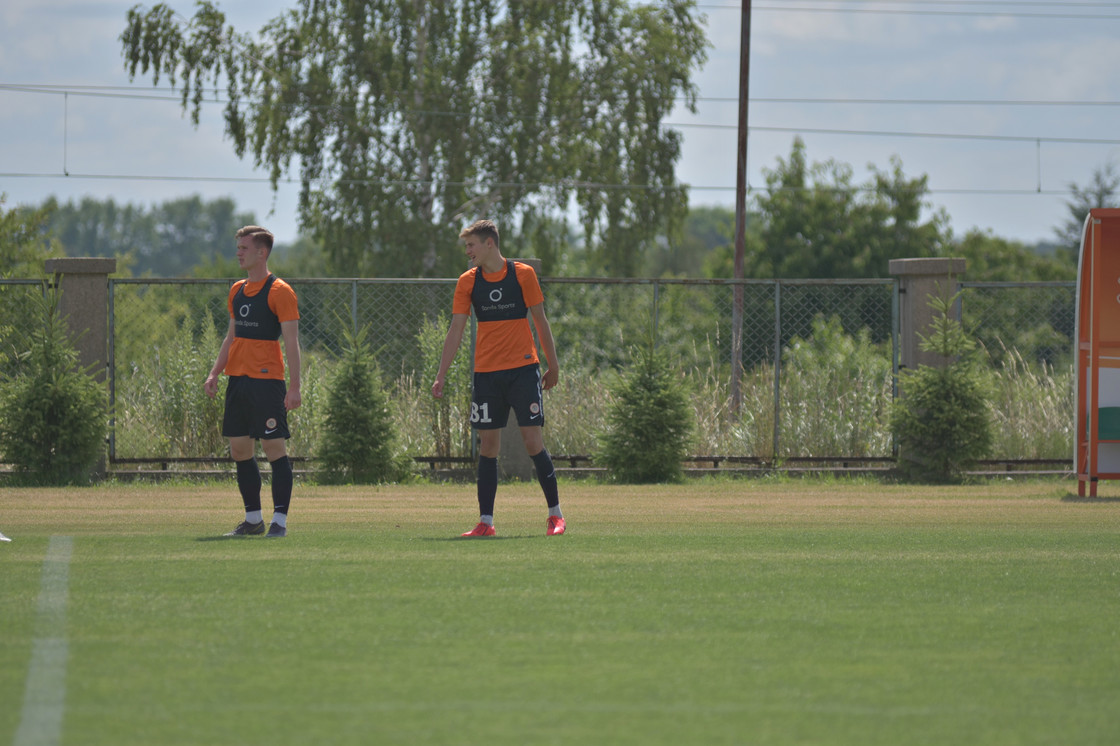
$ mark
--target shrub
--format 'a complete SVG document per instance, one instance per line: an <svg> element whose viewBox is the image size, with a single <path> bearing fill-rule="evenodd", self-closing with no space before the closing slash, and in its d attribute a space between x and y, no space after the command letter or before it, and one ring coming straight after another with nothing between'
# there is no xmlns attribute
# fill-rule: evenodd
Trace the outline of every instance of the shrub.
<svg viewBox="0 0 1120 746"><path fill-rule="evenodd" d="M944 367L921 365L918 369L905 371L901 381L901 397L893 406L891 422L900 450L899 469L909 479L924 482L959 482L968 470L989 453L992 443L992 429L987 403L989 398L987 380L978 363L975 343L949 313L958 296L931 298L931 305L935 312L931 336L922 338L922 348L950 359Z"/></svg>
<svg viewBox="0 0 1120 746"><path fill-rule="evenodd" d="M626 483L656 483L680 481L683 476L681 462L686 457L694 427L693 414L683 380L664 355L652 343L632 351L633 364L613 389L613 400L606 417L607 430L599 437L599 451L594 459L608 468L612 479Z"/></svg>
<svg viewBox="0 0 1120 746"><path fill-rule="evenodd" d="M328 403L320 454L322 469L319 479L325 483L348 483L369 484L395 481L407 474L407 465L395 452L397 439L391 418L388 397L382 386L380 372L367 342L367 327L356 333L347 330L343 355L328 387Z"/></svg>
<svg viewBox="0 0 1120 746"><path fill-rule="evenodd" d="M0 451L15 468L17 481L34 484L57 485L88 483L103 456L108 428L106 390L94 378L90 370L79 368L79 356L58 313L59 292L35 299L46 323L31 334L29 348L16 356L15 374L6 377L0 386Z"/></svg>

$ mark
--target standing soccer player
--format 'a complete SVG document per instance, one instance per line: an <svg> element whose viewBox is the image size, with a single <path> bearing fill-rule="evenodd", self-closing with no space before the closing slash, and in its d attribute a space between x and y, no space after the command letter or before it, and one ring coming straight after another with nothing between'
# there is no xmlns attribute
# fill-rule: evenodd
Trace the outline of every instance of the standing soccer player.
<svg viewBox="0 0 1120 746"><path fill-rule="evenodd" d="M528 453L532 459L549 510L545 535L559 535L565 533L565 522L559 504L558 487L552 460L543 443L543 391L557 384L559 367L554 340L544 311L543 296L535 271L526 264L505 259L500 252L498 227L490 220L479 220L459 233L473 267L459 277L454 296L452 317L432 390L433 397L441 398L449 368L461 343L472 308L478 321L475 351L473 394L470 422L480 437L480 455L477 470L477 489L480 518L475 528L461 535L470 537L495 535L493 516L498 477L497 460L500 449L501 430L506 424L511 407L515 414ZM528 316L530 315L549 367L543 376Z"/></svg>
<svg viewBox="0 0 1120 746"><path fill-rule="evenodd" d="M290 437L286 413L301 406L300 373L301 359L298 332L298 297L289 285L269 272L267 261L273 246L274 235L259 226L245 226L237 231L236 253L240 267L247 272L247 279L236 282L231 288L228 299L230 324L215 363L204 384L204 391L213 398L217 394L219 377L224 371L229 378L226 392L222 434L229 439L231 455L236 464L238 484L245 508L245 520L226 536L258 535L266 533L261 508L261 476L255 457L255 441L259 440L272 472L271 489L274 510L267 537L286 537L287 517L293 486L293 470L286 452L286 440ZM283 336L291 385L285 388L284 363L279 340Z"/></svg>

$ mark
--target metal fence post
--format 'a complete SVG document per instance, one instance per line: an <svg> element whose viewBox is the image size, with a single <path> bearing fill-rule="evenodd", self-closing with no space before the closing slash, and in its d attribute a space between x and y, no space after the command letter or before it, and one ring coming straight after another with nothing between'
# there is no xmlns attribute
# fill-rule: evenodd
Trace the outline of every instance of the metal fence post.
<svg viewBox="0 0 1120 746"><path fill-rule="evenodd" d="M110 465L114 462L116 457L116 381L115 308L115 282L111 277L108 281L108 308L107 343L108 347L107 372L109 388L109 424L108 457Z"/></svg>
<svg viewBox="0 0 1120 746"><path fill-rule="evenodd" d="M891 334L892 356L892 393L891 398L892 402L897 401L899 393L900 347L900 282L896 277L892 285L891 304ZM898 446L897 439L892 432L891 440L892 444L891 449L892 456L898 458Z"/></svg>
<svg viewBox="0 0 1120 746"><path fill-rule="evenodd" d="M358 283L356 279L351 281L351 301L350 308L352 320L352 329L354 334L357 335L358 331Z"/></svg>
<svg viewBox="0 0 1120 746"><path fill-rule="evenodd" d="M779 453L780 439L780 389L781 367L781 336L782 332L781 315L781 281L775 282L774 301L775 322L774 329L774 380L773 384L774 396L773 449L773 458L777 458Z"/></svg>

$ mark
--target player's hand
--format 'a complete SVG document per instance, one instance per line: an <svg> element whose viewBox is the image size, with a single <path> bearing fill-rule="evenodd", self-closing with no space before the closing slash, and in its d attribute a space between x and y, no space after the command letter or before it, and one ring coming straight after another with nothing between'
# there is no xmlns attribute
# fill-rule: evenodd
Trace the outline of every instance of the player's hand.
<svg viewBox="0 0 1120 746"><path fill-rule="evenodd" d="M550 368L543 374L542 385L543 390L547 390L550 389L558 383L558 369L554 368Z"/></svg>
<svg viewBox="0 0 1120 746"><path fill-rule="evenodd" d="M218 388L218 382L216 376L209 376L204 383L203 388L205 393L212 398L215 398Z"/></svg>
<svg viewBox="0 0 1120 746"><path fill-rule="evenodd" d="M435 382L433 383L431 391L434 398L442 398L444 385L444 380L441 378L437 378Z"/></svg>
<svg viewBox="0 0 1120 746"><path fill-rule="evenodd" d="M302 402L301 394L298 388L289 388L285 396L284 402L286 410L290 411L299 408Z"/></svg>

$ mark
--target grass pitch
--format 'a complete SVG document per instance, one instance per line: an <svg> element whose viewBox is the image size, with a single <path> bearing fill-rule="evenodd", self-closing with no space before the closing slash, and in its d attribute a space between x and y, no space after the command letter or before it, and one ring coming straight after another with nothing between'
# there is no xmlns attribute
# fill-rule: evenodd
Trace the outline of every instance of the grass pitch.
<svg viewBox="0 0 1120 746"><path fill-rule="evenodd" d="M476 520L473 485L339 488L297 486L287 539L218 539L242 518L235 486L109 486L78 490L0 489L0 529L14 540L0 547L0 743L28 742L26 720L55 718L61 744L731 744L1115 744L1120 733L1120 500L1120 487L1103 482L1098 500L1074 499L1075 483L1008 483L931 489L846 483L735 481L637 488L566 482L560 486L569 534L544 537L545 507L536 485L502 485L498 491L496 539L458 539ZM64 692L56 714L30 698L44 636L63 635ZM61 610L43 611L52 536L72 540Z"/></svg>

